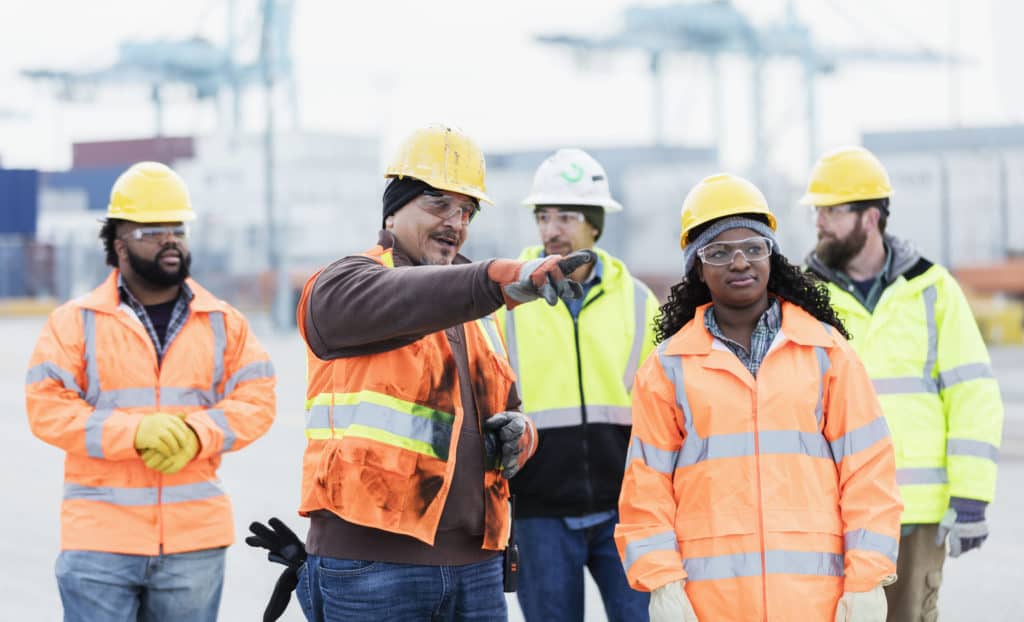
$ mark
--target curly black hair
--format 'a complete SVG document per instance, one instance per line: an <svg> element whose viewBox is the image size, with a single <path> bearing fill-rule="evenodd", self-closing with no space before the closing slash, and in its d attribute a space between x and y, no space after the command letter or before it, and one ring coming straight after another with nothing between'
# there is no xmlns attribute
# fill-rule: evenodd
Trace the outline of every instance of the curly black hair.
<svg viewBox="0 0 1024 622"><path fill-rule="evenodd" d="M815 318L834 327L846 338L851 338L843 324L831 306L828 291L824 284L814 276L791 264L785 256L775 252L770 257L770 272L767 287L769 292L802 308ZM672 286L666 303L660 307L660 312L655 320L656 341L660 343L673 335L695 316L696 308L711 301L710 289L698 277L699 265L695 265L682 281ZM711 223L707 223L693 230L689 237L693 239L701 234ZM746 215L752 218L768 223L762 216Z"/></svg>
<svg viewBox="0 0 1024 622"><path fill-rule="evenodd" d="M102 240L107 264L112 267L118 268L118 259L116 251L114 247L114 242L117 237L117 226L126 220L108 218L103 224L98 237Z"/></svg>

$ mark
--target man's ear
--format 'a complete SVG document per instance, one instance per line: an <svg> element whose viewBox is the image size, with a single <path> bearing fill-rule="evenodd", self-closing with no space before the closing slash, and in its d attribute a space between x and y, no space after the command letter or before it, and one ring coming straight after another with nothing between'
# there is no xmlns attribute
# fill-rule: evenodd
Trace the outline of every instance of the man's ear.
<svg viewBox="0 0 1024 622"><path fill-rule="evenodd" d="M118 258L123 260L127 260L128 256L127 245L119 238L115 238L113 242L114 251Z"/></svg>
<svg viewBox="0 0 1024 622"><path fill-rule="evenodd" d="M388 216L385 220L385 229L390 230L394 228L394 216L392 215L393 216Z"/></svg>

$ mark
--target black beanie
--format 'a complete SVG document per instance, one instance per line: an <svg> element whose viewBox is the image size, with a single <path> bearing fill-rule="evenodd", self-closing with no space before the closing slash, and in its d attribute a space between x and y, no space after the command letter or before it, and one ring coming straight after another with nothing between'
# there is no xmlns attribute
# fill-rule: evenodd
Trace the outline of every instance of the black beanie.
<svg viewBox="0 0 1024 622"><path fill-rule="evenodd" d="M433 190L432 186L418 179L410 177L394 178L390 180L385 189L383 196L382 228L387 217L393 214L427 190Z"/></svg>
<svg viewBox="0 0 1024 622"><path fill-rule="evenodd" d="M597 230L596 241L600 238L603 232L605 215L604 208L599 206L583 205L537 205L535 208L535 213L540 209L553 207L561 211L566 211L579 212L583 214L586 221Z"/></svg>

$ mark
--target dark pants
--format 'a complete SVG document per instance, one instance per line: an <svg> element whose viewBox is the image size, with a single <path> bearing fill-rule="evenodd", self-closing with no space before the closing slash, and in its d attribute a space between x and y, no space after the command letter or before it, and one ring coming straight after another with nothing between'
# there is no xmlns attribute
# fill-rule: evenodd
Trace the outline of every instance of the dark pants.
<svg viewBox="0 0 1024 622"><path fill-rule="evenodd" d="M938 618L938 593L942 578L942 569L946 553L945 545L935 545L938 525L919 525L910 534L901 537L899 548L897 567L897 582L885 588L888 607L887 622L935 622Z"/></svg>
<svg viewBox="0 0 1024 622"><path fill-rule="evenodd" d="M341 559L310 555L300 570L296 593L306 618L311 622L424 622L459 621L504 622L508 619L502 579L502 557L499 553L495 558L482 562L458 566L430 566Z"/></svg>
<svg viewBox="0 0 1024 622"><path fill-rule="evenodd" d="M528 518L516 520L516 536L520 551L520 576L517 596L527 622L582 622L584 618L584 567L589 570L600 590L608 622L647 622L649 594L633 590L629 586L613 538L616 519L578 530L570 529L562 518Z"/></svg>

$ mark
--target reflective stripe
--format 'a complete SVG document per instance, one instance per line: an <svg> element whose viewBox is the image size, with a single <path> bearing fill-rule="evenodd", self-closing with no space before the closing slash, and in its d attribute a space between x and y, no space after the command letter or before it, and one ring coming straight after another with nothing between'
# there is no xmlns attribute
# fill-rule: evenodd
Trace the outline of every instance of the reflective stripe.
<svg viewBox="0 0 1024 622"><path fill-rule="evenodd" d="M927 393L938 393L938 388L935 383L931 378L917 377L909 377L879 378L871 379L877 395L900 394Z"/></svg>
<svg viewBox="0 0 1024 622"><path fill-rule="evenodd" d="M831 364L828 353L823 347L817 346L814 348L819 367L819 392L815 412L816 421L820 429L823 419L823 400L825 384L825 376L830 368ZM830 330L831 326L824 324Z"/></svg>
<svg viewBox="0 0 1024 622"><path fill-rule="evenodd" d="M880 416L869 423L848 432L830 443L831 448L836 464L840 463L845 457L870 447L877 442L891 436L885 418Z"/></svg>
<svg viewBox="0 0 1024 622"><path fill-rule="evenodd" d="M84 356L86 365L86 389L85 400L95 407L101 389L96 352L96 339L95 312L89 309L83 309Z"/></svg>
<svg viewBox="0 0 1024 622"><path fill-rule="evenodd" d="M938 338L936 320L936 310L937 290L935 285L931 285L922 292L923 300L925 307L926 324L928 340L927 347L927 356L922 375L922 377L931 381L935 369L938 356L937 348L938 346Z"/></svg>
<svg viewBox="0 0 1024 622"><path fill-rule="evenodd" d="M229 423L223 410L217 409L211 409L206 411L207 415L212 419L223 432L223 441L221 449L222 452L230 451L236 440L236 435L233 431Z"/></svg>
<svg viewBox="0 0 1024 622"><path fill-rule="evenodd" d="M496 327L494 318L489 315L477 320L483 330L485 338L492 350L502 358L507 358L499 335Z"/></svg>
<svg viewBox="0 0 1024 622"><path fill-rule="evenodd" d="M219 481L196 482L198 483L162 487L162 494L158 487L131 488L96 486L89 486L65 482L63 499L68 500L85 500L108 503L120 506L138 506L155 505L159 502L165 504L201 500L225 495L226 493Z"/></svg>
<svg viewBox="0 0 1024 622"><path fill-rule="evenodd" d="M637 279L633 278L634 327L633 338L630 354L624 371L623 383L627 392L631 392L636 372L638 367L646 333L646 303L647 299L645 286Z"/></svg>
<svg viewBox="0 0 1024 622"><path fill-rule="evenodd" d="M810 432L791 430L767 430L758 432L760 454L794 454L805 455L809 457L833 460L833 456L828 443L820 432ZM752 443L750 455L754 455ZM709 440L717 438L713 435Z"/></svg>
<svg viewBox="0 0 1024 622"><path fill-rule="evenodd" d="M175 387L165 386L160 388L160 403L161 407L170 406L200 406L205 407L212 406L215 402L215 397L213 393L207 390L194 387Z"/></svg>
<svg viewBox="0 0 1024 622"><path fill-rule="evenodd" d="M765 569L768 574L790 574L843 577L844 558L842 554L818 552L770 550L765 553ZM757 552L705 557L686 558L683 563L689 581L714 580L761 575L761 554Z"/></svg>
<svg viewBox="0 0 1024 622"><path fill-rule="evenodd" d="M686 436L681 452L685 456L688 450L687 445L692 446L703 443L697 435L694 427L692 413L687 398L681 357L666 355L664 352L670 340L665 340L657 347L656 352L664 374L675 389L675 400L682 413L682 417ZM702 448L698 447L695 452L699 454ZM690 448L689 453L693 454L694 450Z"/></svg>
<svg viewBox="0 0 1024 622"><path fill-rule="evenodd" d="M527 413L534 421L538 429L545 429L578 426L583 426L582 409L578 406L564 408L546 409ZM632 426L631 407L595 404L588 404L586 407L588 424L609 424L627 426Z"/></svg>
<svg viewBox="0 0 1024 622"><path fill-rule="evenodd" d="M768 550L766 554L766 569L768 574L793 574L843 577L844 573L844 554L835 553L775 550Z"/></svg>
<svg viewBox="0 0 1024 622"><path fill-rule="evenodd" d="M664 551L679 551L676 535L674 531L666 531L658 533L636 540L629 541L626 546L623 564L627 574L632 566L643 556L651 552Z"/></svg>
<svg viewBox="0 0 1024 622"><path fill-rule="evenodd" d="M944 390L958 384L973 380L994 377L989 363L973 363L952 368L944 372L940 372L938 383L940 390Z"/></svg>
<svg viewBox="0 0 1024 622"><path fill-rule="evenodd" d="M335 438L348 435L369 438L447 461L454 416L419 405L369 391L359 393L335 395L334 422ZM306 437L318 439L330 438L331 418L330 394L318 395L307 416Z"/></svg>
<svg viewBox="0 0 1024 622"><path fill-rule="evenodd" d="M860 529L844 534L844 545L847 553L856 550L877 552L883 554L895 564L897 560L898 550L898 543L895 538L882 534L864 529Z"/></svg>
<svg viewBox="0 0 1024 622"><path fill-rule="evenodd" d="M995 445L982 441L970 439L949 438L947 444L947 454L953 456L969 456L987 459L993 462L998 462L999 449Z"/></svg>
<svg viewBox="0 0 1024 622"><path fill-rule="evenodd" d="M569 407L571 408L550 409L535 411L527 413L533 420L538 429L546 429L579 426L583 425L582 414L580 407Z"/></svg>
<svg viewBox="0 0 1024 622"><path fill-rule="evenodd" d="M113 414L113 410L107 409L96 409L90 415L86 421L85 426L85 443L87 452L90 457L97 458L104 458L102 443L103 423Z"/></svg>
<svg viewBox="0 0 1024 622"><path fill-rule="evenodd" d="M935 468L898 468L896 471L896 480L899 485L942 484L947 483L948 479L946 469L942 467Z"/></svg>
<svg viewBox="0 0 1024 622"><path fill-rule="evenodd" d="M627 467L635 459L639 460L649 467L663 474L672 475L675 469L679 454L679 450L665 450L646 443L634 435L631 441L626 460Z"/></svg>
<svg viewBox="0 0 1024 622"><path fill-rule="evenodd" d="M627 426L632 426L631 406L622 406L594 404L587 404L586 409L588 423L600 423Z"/></svg>
<svg viewBox="0 0 1024 622"><path fill-rule="evenodd" d="M46 361L30 368L26 375L26 385L33 384L44 380L48 378L58 382L67 389L74 391L81 397L85 395L75 380L73 374L50 361Z"/></svg>
<svg viewBox="0 0 1024 622"><path fill-rule="evenodd" d="M723 579L761 575L761 553L739 553L735 554L707 557L697 557L684 559L683 566L687 574L687 581L695 581Z"/></svg>
<svg viewBox="0 0 1024 622"><path fill-rule="evenodd" d="M267 360L250 362L238 370L229 378L224 387L223 395L230 395L239 383L248 381L264 379L272 379L274 376L274 369L271 361Z"/></svg>
<svg viewBox="0 0 1024 622"><path fill-rule="evenodd" d="M210 312L209 319L214 338L214 350L213 348L214 359L211 392L215 397L215 403L221 401L223 394L217 390L223 380L224 370L224 362L226 346L226 336L225 321L223 312Z"/></svg>
<svg viewBox="0 0 1024 622"><path fill-rule="evenodd" d="M519 383L521 384L521 376L519 369L518 344L516 339L515 312L511 310L506 313L506 321L505 332L506 342L509 350L508 354L509 362L515 373Z"/></svg>
<svg viewBox="0 0 1024 622"><path fill-rule="evenodd" d="M156 407L156 393L154 389L150 387L136 387L134 388L128 388L103 391L99 393L95 406L99 409L125 408L140 407Z"/></svg>

